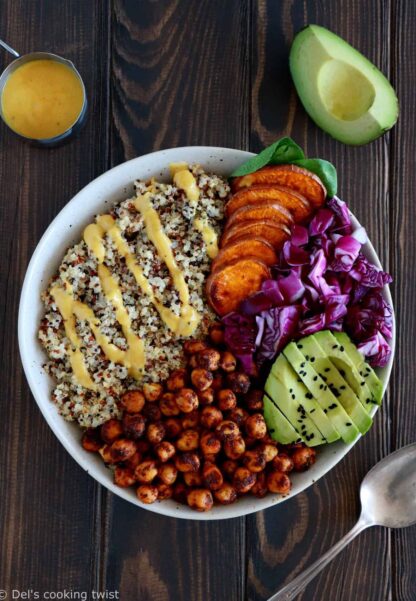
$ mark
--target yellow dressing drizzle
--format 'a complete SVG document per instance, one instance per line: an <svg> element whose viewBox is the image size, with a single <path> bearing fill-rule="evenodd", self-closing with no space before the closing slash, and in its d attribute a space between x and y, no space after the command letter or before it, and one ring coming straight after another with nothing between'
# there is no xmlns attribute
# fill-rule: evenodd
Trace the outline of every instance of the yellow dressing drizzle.
<svg viewBox="0 0 416 601"><path fill-rule="evenodd" d="M214 259L218 254L218 238L217 234L213 228L209 224L206 219L196 218L194 221L194 226L201 234L207 249L207 253L210 259Z"/></svg>
<svg viewBox="0 0 416 601"><path fill-rule="evenodd" d="M176 186L184 191L191 205L195 206L200 196L200 192L198 187L194 176L189 170L186 165L186 168L175 170L173 177L173 181Z"/></svg>

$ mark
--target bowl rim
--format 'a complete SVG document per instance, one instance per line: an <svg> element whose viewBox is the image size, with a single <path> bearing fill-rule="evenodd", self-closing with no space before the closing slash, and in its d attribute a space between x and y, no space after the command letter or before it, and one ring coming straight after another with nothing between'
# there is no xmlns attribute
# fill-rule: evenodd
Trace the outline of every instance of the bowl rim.
<svg viewBox="0 0 416 601"><path fill-rule="evenodd" d="M228 506L215 506L210 512L200 513L171 500L145 505L138 500L130 488L126 489L117 487L108 476L112 473L108 469L104 472L94 465L94 456L84 450L78 441L76 448L71 437L66 432L57 432L51 410L51 405L54 410L53 415L66 423L63 417L59 415L50 398L46 398L38 391L27 349L28 342L24 327L25 312L36 302L42 302L37 297L35 301L32 291L32 280L36 278L36 270L42 263L42 252L60 221L64 219L74 206L83 201L99 184L110 182L114 175L137 164L138 177L146 177L140 171L140 163L153 158L160 159L159 166L152 171L158 171L170 163L169 154L174 161L182 160L177 155L190 153L195 155L195 162L200 162L204 167L204 159L198 159L198 154L210 153L227 156L241 157L242 161L255 155L251 152L235 149L211 146L184 146L156 151L124 162L105 172L90 182L73 196L71 200L59 211L47 228L38 243L31 257L25 274L20 297L18 319L18 337L19 349L24 371L32 394L43 416L56 437L73 459L98 482L113 493L138 507L163 515L177 518L207 521L240 517L275 506L294 497L316 482L337 465L360 439L361 435L353 442L347 445L339 441L329 446L336 449L324 463L318 461L304 476L304 482L296 486L296 490L285 496L269 494L262 499L253 498L252 504L248 507L241 501ZM390 344L392 351L388 365L384 368L381 376L384 396L390 377L394 358L396 341L396 323L393 303L389 287L385 285L382 296L390 303L393 310L393 334ZM365 244L365 254L369 255L379 269L382 264L370 240ZM353 225L358 228L360 224L351 212ZM29 345L40 345L37 339L29 341ZM131 184L131 180L118 187L123 188ZM372 417L377 412L378 406L373 406ZM44 372L44 376L52 383L52 379ZM75 422L73 428L79 428Z"/></svg>

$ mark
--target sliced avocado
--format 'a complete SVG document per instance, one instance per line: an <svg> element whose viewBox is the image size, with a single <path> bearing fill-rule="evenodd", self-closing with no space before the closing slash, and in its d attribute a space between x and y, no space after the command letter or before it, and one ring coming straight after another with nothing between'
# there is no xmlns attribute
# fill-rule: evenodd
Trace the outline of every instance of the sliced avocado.
<svg viewBox="0 0 416 601"><path fill-rule="evenodd" d="M286 388L292 397L297 409L301 413L306 413L314 423L321 436L321 444L328 442L325 437L325 432L332 438L334 435L334 429L318 402L312 396L283 354L280 354L273 365L270 373L277 378ZM339 436L332 440L337 440Z"/></svg>
<svg viewBox="0 0 416 601"><path fill-rule="evenodd" d="M279 443L284 444L292 444L298 442L302 442L303 438L299 435L290 423L275 404L271 400L266 394L263 400L263 412L270 436Z"/></svg>
<svg viewBox="0 0 416 601"><path fill-rule="evenodd" d="M344 40L326 28L315 25L309 25L298 33L293 41L290 53L290 69L296 89L306 111L316 124L336 139L347 144L358 145L367 143L375 139L391 128L396 122L398 115L398 100L393 88L385 76L366 58Z"/></svg>
<svg viewBox="0 0 416 601"><path fill-rule="evenodd" d="M311 393L317 400L329 418L333 426L346 444L355 440L359 433L357 428L323 379L318 374L313 365L315 362L315 357L310 357L309 362L298 348L295 343L291 343L282 351Z"/></svg>
<svg viewBox="0 0 416 601"><path fill-rule="evenodd" d="M376 375L377 384L370 386L366 379L360 374L363 370L363 366L371 370L363 360L362 356L352 344L359 356L354 353L351 358L351 348L346 351L347 347L339 343L337 339L332 332L325 330L313 335L331 361L337 368L356 394L368 413L371 409L372 404L380 404L382 395L382 387Z"/></svg>
<svg viewBox="0 0 416 601"><path fill-rule="evenodd" d="M335 332L334 336L340 344L344 346L353 363L356 365L359 372L372 392L373 397L377 404L381 405L383 393L383 387L382 383L370 365L366 362L364 357L357 348L345 332Z"/></svg>
<svg viewBox="0 0 416 601"><path fill-rule="evenodd" d="M339 401L358 429L362 434L366 433L372 425L372 419L363 406L354 392L340 373L334 364L330 360L320 345L312 335L302 339L297 345L307 360L311 357L315 357L314 368L325 381L334 395Z"/></svg>
<svg viewBox="0 0 416 601"><path fill-rule="evenodd" d="M293 399L294 395L290 393L286 386L275 377L271 371L265 385L265 392L280 410L295 429L302 437L307 445L312 447L326 442L312 420L308 416L302 406Z"/></svg>

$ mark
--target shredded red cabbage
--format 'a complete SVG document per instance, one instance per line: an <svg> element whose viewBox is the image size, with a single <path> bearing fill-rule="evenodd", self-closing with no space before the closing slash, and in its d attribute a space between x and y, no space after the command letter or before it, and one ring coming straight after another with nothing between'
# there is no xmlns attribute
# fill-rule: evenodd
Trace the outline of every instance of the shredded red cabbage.
<svg viewBox="0 0 416 601"><path fill-rule="evenodd" d="M279 263L273 267L273 278L264 282L260 291L243 301L238 311L224 317L226 343L230 349L241 361L244 369L253 375L264 362L273 360L289 341L325 329L347 332L371 365L380 367L387 364L391 351L388 340L392 338L393 317L391 308L381 295L382 288L393 280L391 276L370 263L361 252L361 247L368 239L363 227L353 230L347 204L336 197L328 201L326 207L319 210L307 227L293 226L290 240L285 243L279 258Z"/></svg>

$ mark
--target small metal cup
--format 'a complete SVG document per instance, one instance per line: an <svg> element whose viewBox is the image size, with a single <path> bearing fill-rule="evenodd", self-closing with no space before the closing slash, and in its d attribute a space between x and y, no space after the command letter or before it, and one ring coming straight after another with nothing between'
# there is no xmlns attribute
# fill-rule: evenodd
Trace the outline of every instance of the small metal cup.
<svg viewBox="0 0 416 601"><path fill-rule="evenodd" d="M66 141L71 137L78 133L85 123L86 119L88 103L84 83L78 71L72 62L55 54L46 52L36 52L24 55L18 58L8 65L0 77L0 116L9 129L18 137L37 146L44 147L53 147L61 144ZM83 94L83 104L80 112L75 122L64 132L58 136L46 139L33 139L22 135L14 130L5 119L3 113L1 100L4 88L9 76L20 66L28 62L39 59L46 60L50 60L64 64L73 71L81 83Z"/></svg>

